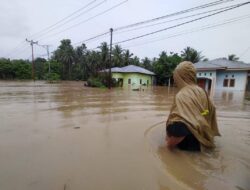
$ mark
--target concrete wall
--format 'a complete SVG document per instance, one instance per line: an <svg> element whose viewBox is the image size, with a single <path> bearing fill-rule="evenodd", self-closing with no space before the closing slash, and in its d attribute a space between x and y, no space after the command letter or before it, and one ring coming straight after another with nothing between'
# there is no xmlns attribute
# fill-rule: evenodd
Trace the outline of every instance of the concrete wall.
<svg viewBox="0 0 250 190"><path fill-rule="evenodd" d="M216 89L221 90L236 90L245 91L247 82L247 71L217 71L216 80ZM223 87L223 83L224 79L235 79L235 86L233 87Z"/></svg>
<svg viewBox="0 0 250 190"><path fill-rule="evenodd" d="M136 87L136 86L140 86L140 79L142 80L141 83L141 85L146 84L147 86L147 81L149 85L152 85L153 81L152 80L153 77L150 75L143 74L137 73L112 73L112 78L114 78L118 80L118 78L122 78L123 80L123 86L129 86L128 81L130 78L131 80L131 84L129 85Z"/></svg>

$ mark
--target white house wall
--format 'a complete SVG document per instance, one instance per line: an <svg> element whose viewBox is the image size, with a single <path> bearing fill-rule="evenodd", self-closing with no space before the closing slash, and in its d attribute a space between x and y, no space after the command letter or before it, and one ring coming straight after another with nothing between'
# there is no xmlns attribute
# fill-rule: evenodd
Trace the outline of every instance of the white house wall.
<svg viewBox="0 0 250 190"><path fill-rule="evenodd" d="M219 90L239 90L244 91L246 87L247 77L247 71L217 71L216 80L216 89ZM223 87L223 83L224 79L235 79L235 86L233 87Z"/></svg>
<svg viewBox="0 0 250 190"><path fill-rule="evenodd" d="M211 80L216 77L216 71L197 71L197 78L204 78L211 79Z"/></svg>
<svg viewBox="0 0 250 190"><path fill-rule="evenodd" d="M211 90L212 90L211 94L212 94L215 88L216 82L216 71L212 71L206 70L204 71L197 71L197 78L203 78L210 79L212 81L211 86ZM205 90L208 91L208 80L206 80L205 86Z"/></svg>

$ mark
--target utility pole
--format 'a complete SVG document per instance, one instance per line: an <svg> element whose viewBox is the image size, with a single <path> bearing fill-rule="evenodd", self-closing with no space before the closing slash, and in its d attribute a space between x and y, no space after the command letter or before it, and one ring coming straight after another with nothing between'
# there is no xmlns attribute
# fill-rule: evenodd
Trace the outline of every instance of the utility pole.
<svg viewBox="0 0 250 190"><path fill-rule="evenodd" d="M112 75L111 71L112 61L112 55L111 57L112 51L112 42L113 32L113 28L110 28L110 45L109 60L109 89L111 89Z"/></svg>
<svg viewBox="0 0 250 190"><path fill-rule="evenodd" d="M50 67L50 56L49 47L52 45L39 45L42 47L46 49L48 58L49 66L49 75L51 70Z"/></svg>
<svg viewBox="0 0 250 190"><path fill-rule="evenodd" d="M34 42L35 41L26 39L26 41L30 43L32 50L32 78L35 82L35 75L34 70L35 72L34 61L34 55L33 46L34 44L38 44L38 41Z"/></svg>

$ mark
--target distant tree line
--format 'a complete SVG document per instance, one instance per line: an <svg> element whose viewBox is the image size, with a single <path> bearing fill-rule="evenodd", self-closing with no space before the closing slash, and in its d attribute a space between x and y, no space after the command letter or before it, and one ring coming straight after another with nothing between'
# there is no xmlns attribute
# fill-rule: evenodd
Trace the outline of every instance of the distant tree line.
<svg viewBox="0 0 250 190"><path fill-rule="evenodd" d="M44 80L48 79L57 80L86 80L92 77L97 77L100 71L109 67L109 48L106 42L101 43L99 47L95 50L90 50L83 44L75 48L72 45L70 39L64 39L59 46L54 52L50 60L39 58L35 58L35 76L37 80ZM200 52L190 47L185 48L180 55L173 52L168 53L164 51L159 54L159 57L151 59L146 57L141 60L127 49L122 49L120 45L115 45L112 51L112 67L121 67L129 65L134 65L142 67L155 73L156 75L156 80L158 85L163 85L167 83L169 78L172 77L173 69L182 61L186 60L195 63L203 60L207 60ZM31 79L32 65L29 60L12 60L1 58L0 61L0 79ZM229 55L229 59L239 59L234 55ZM50 66L50 74L49 71L49 64Z"/></svg>

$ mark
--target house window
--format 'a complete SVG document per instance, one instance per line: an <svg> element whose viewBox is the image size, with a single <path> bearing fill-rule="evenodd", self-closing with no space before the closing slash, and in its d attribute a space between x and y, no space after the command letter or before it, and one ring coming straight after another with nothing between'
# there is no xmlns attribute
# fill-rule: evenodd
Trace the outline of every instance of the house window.
<svg viewBox="0 0 250 190"><path fill-rule="evenodd" d="M212 76L212 73L210 73L210 76Z"/></svg>
<svg viewBox="0 0 250 190"><path fill-rule="evenodd" d="M201 73L199 73L199 76L201 76Z"/></svg>
<svg viewBox="0 0 250 190"><path fill-rule="evenodd" d="M140 84L142 84L142 79L140 79Z"/></svg>
<svg viewBox="0 0 250 190"><path fill-rule="evenodd" d="M235 79L231 79L230 82L229 86L232 87L236 86L235 85Z"/></svg>
<svg viewBox="0 0 250 190"><path fill-rule="evenodd" d="M128 84L131 84L131 79L128 79Z"/></svg>
<svg viewBox="0 0 250 190"><path fill-rule="evenodd" d="M203 74L206 76L206 73Z"/></svg>
<svg viewBox="0 0 250 190"><path fill-rule="evenodd" d="M232 78L234 78L234 75L232 75Z"/></svg>
<svg viewBox="0 0 250 190"><path fill-rule="evenodd" d="M229 75L225 75L226 79L228 76Z"/></svg>
<svg viewBox="0 0 250 190"><path fill-rule="evenodd" d="M223 87L228 87L228 79L224 79L223 83Z"/></svg>

